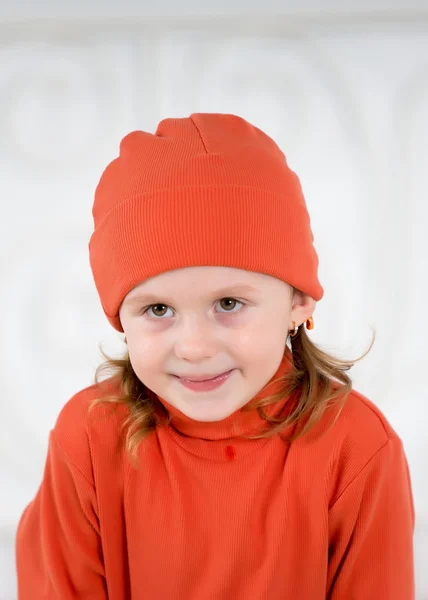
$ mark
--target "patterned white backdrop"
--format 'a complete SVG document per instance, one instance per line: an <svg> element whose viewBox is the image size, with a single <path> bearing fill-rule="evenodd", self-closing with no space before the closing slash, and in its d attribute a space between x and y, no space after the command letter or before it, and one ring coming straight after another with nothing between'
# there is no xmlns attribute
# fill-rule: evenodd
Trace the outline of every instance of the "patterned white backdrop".
<svg viewBox="0 0 428 600"><path fill-rule="evenodd" d="M390 3L362 3L350 13L339 3L320 14L315 1L288 7L272 3L256 13L253 2L234 12L227 5L198 17L194 8L180 15L164 6L159 14L130 11L131 2L124 2L122 15L109 4L108 21L100 3L78 7L72 15L66 5L50 13L45 2L37 15L36 3L20 14L18 2L0 9L0 189L1 311L0 532L0 600L16 599L14 537L18 519L40 484L46 454L48 433L64 403L77 391L91 384L95 368L102 359L97 345L114 354L123 350L122 337L111 328L102 312L90 272L87 247L92 227L91 209L94 189L105 165L117 155L120 138L133 129L155 130L158 120L200 111L237 113L256 124L277 140L301 179L311 216L325 296L316 308L314 340L339 356L354 357L366 350L373 327L378 335L372 352L351 371L355 387L380 407L403 439L411 470L417 518L415 542L418 600L428 600L427 556L428 552L427 417L428 392L425 376L428 369L427 332L428 254L428 3Z"/></svg>

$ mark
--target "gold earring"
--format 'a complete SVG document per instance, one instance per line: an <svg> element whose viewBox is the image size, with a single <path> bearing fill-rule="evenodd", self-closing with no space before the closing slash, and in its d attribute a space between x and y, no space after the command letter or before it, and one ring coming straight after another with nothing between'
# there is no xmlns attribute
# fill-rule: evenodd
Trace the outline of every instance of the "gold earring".
<svg viewBox="0 0 428 600"><path fill-rule="evenodd" d="M309 331L310 330L314 329L314 321L312 316L306 320L306 327ZM291 337L295 337L297 335L299 327L297 326L296 325L294 321L293 322L294 329L293 330L289 330L289 333Z"/></svg>
<svg viewBox="0 0 428 600"><path fill-rule="evenodd" d="M294 329L293 330L289 330L290 337L294 338L297 335L298 331L298 325L297 327L295 323L293 320L293 325Z"/></svg>

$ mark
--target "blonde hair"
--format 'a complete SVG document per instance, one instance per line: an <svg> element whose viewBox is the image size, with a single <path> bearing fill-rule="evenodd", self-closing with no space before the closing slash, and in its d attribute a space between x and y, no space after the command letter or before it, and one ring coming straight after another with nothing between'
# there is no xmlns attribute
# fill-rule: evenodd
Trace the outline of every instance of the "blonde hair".
<svg viewBox="0 0 428 600"><path fill-rule="evenodd" d="M305 423L299 432L284 438L288 441L293 441L308 432L321 418L327 408L335 403L340 407L333 422L336 421L352 389L352 382L347 373L355 363L363 359L370 351L374 343L375 335L374 330L370 346L362 356L353 360L345 360L334 357L319 348L310 338L302 324L295 336L290 338L294 367L283 375L280 391L261 400L255 404L249 403L242 409L247 410L256 409L269 426L263 433L252 436L244 436L253 439L271 437L285 429L299 423ZM154 393L150 393L134 372L128 352L121 358L111 358L100 349L105 361L96 369L94 383L102 389L101 374L107 371L114 372L109 381L118 384L118 393L106 393L93 401L90 409L103 402L127 406L130 412L122 424L122 432L126 431L125 445L131 462L135 464L139 444L158 426L166 426L170 421L170 415ZM266 415L263 407L293 395L295 399L294 407L285 418L273 418Z"/></svg>

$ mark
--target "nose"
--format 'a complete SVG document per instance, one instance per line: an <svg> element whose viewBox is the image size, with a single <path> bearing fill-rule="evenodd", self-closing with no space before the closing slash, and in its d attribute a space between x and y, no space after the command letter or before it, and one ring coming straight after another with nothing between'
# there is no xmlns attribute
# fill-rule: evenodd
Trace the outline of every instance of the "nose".
<svg viewBox="0 0 428 600"><path fill-rule="evenodd" d="M213 325L207 324L205 319L198 318L194 318L184 323L182 327L178 327L176 331L177 335L175 343L175 355L180 359L194 362L213 357L218 351L218 341L213 330Z"/></svg>

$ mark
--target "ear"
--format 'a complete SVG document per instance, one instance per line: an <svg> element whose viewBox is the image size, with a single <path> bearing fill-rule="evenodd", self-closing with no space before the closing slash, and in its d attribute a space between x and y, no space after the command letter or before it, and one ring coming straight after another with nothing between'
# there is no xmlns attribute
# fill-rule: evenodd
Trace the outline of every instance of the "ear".
<svg viewBox="0 0 428 600"><path fill-rule="evenodd" d="M316 306L316 301L310 296L303 293L298 290L295 290L293 295L291 307L290 324L290 329L294 328L293 327L292 322L295 322L296 326L299 326L312 316L315 310Z"/></svg>

